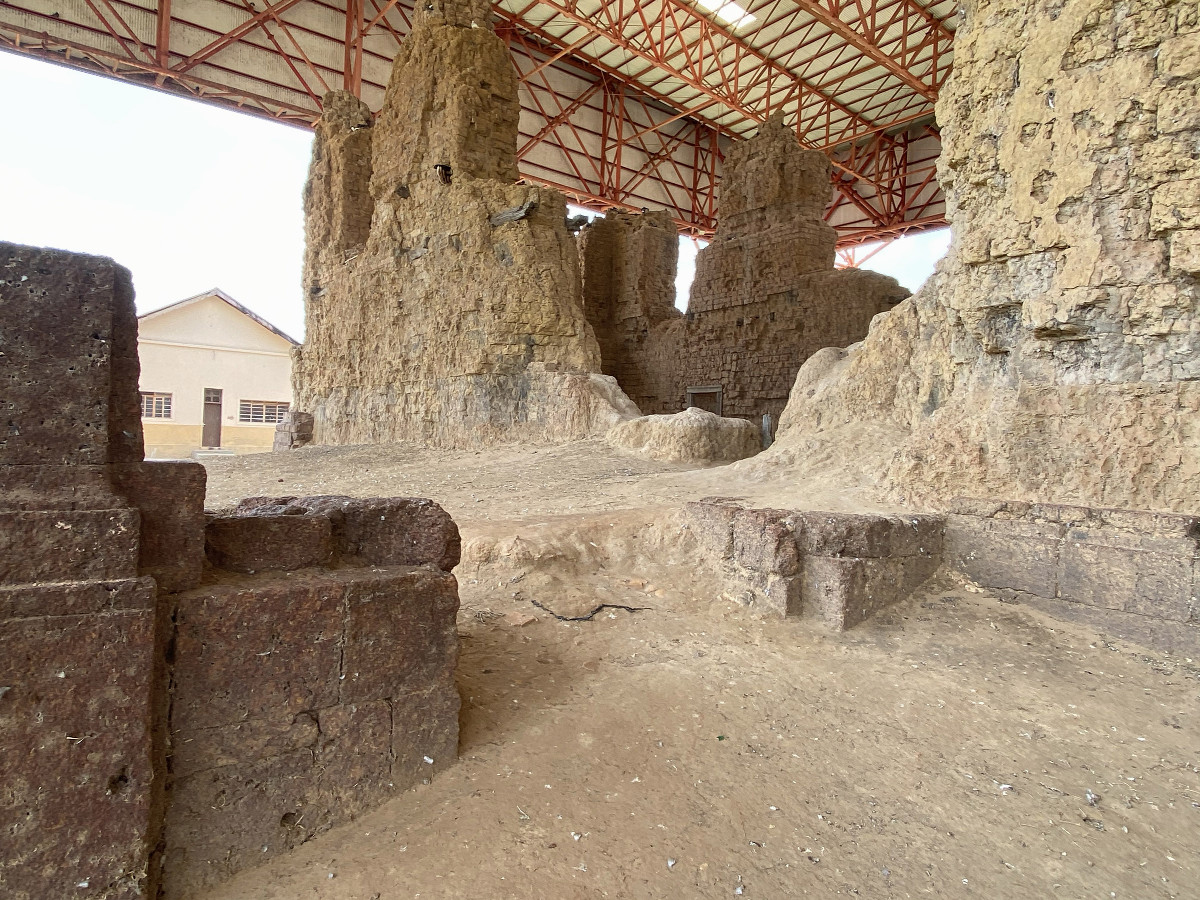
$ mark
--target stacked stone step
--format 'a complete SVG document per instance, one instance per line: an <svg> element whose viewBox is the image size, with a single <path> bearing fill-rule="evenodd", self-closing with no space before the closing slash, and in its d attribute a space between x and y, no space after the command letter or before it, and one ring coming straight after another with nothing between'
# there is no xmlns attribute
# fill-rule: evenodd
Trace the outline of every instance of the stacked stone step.
<svg viewBox="0 0 1200 900"><path fill-rule="evenodd" d="M264 846L278 853L428 777L456 757L458 697L455 687L458 532L450 517L431 501L412 499L289 498L248 501L231 515L205 515L205 468L191 461L144 461L138 395L137 327L130 273L108 260L0 243L0 399L6 411L0 438L0 759L5 788L0 793L0 897L182 898L264 859Z"/></svg>
<svg viewBox="0 0 1200 900"><path fill-rule="evenodd" d="M289 411L282 422L277 424L273 443L273 450L277 452L295 449L304 446L313 440L314 424L314 418L312 414L300 411Z"/></svg>
<svg viewBox="0 0 1200 900"><path fill-rule="evenodd" d="M167 897L192 895L248 866L257 865L427 779L451 764L457 756L459 698L456 687L458 585L450 571L459 562L460 533L449 515L432 501L409 498L363 499L328 497L248 498L227 514L209 516L205 550L211 574L202 585L171 597L175 626L170 721L173 761L164 834L163 887Z"/></svg>

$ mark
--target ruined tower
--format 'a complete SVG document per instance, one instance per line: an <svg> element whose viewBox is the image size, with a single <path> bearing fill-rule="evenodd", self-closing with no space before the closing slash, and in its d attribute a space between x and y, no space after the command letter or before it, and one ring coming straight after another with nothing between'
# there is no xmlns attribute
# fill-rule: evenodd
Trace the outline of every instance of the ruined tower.
<svg viewBox="0 0 1200 900"><path fill-rule="evenodd" d="M294 370L297 407L314 413L316 441L329 444L412 440L433 446L480 446L515 440L551 441L576 439L600 432L638 410L601 371L599 348L581 309L576 249L565 224L565 201L556 191L517 183L517 79L507 49L489 26L489 5L481 0L438 0L418 6L413 28L396 57L384 104L373 125L367 107L343 91L326 96L305 197L307 241L305 272L307 339Z"/></svg>
<svg viewBox="0 0 1200 900"><path fill-rule="evenodd" d="M865 338L874 315L889 310L909 293L893 279L867 270L834 270L835 231L822 218L831 195L830 162L822 153L803 148L780 118L767 121L755 136L730 148L723 163L719 226L710 245L700 251L686 316L673 307L678 236L666 212L615 213L586 227L579 236L585 310L600 343L604 373L611 374L645 414L672 413L694 405L722 415L778 421L799 368L808 357L825 347L843 347Z"/></svg>

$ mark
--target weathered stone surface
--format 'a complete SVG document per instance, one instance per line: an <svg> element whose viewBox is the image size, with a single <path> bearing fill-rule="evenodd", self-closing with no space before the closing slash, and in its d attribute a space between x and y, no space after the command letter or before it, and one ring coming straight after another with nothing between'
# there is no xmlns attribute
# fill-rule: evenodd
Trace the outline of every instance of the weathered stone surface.
<svg viewBox="0 0 1200 900"><path fill-rule="evenodd" d="M777 616L801 616L816 619L828 628L839 631L856 626L884 607L906 598L937 571L943 559L943 519L936 516L892 516L745 508L729 498L709 498L686 506L683 515L705 551L704 558L724 580L731 597Z"/></svg>
<svg viewBox="0 0 1200 900"><path fill-rule="evenodd" d="M762 435L758 426L743 419L725 418L699 408L689 408L677 414L644 416L618 424L607 433L606 440L610 445L649 458L677 462L700 463L726 463L752 456L762 450Z"/></svg>
<svg viewBox="0 0 1200 900"><path fill-rule="evenodd" d="M154 606L154 583L144 578L110 581L80 581L34 584L0 585L0 620L43 617L80 616L117 611L153 610Z"/></svg>
<svg viewBox="0 0 1200 900"><path fill-rule="evenodd" d="M177 729L172 736L172 776L181 778L212 769L240 764L247 759L263 759L285 755L294 751L317 746L321 729L315 712L303 711L292 717L256 717L209 727Z"/></svg>
<svg viewBox="0 0 1200 900"><path fill-rule="evenodd" d="M211 519L205 528L206 552L209 560L216 567L230 571L250 573L275 570L288 571L326 565L332 561L334 548L331 523L327 517L316 515L256 515L252 516L218 516Z"/></svg>
<svg viewBox="0 0 1200 900"><path fill-rule="evenodd" d="M793 514L799 525L797 529L803 553L816 556L869 558L941 555L944 521L942 516L920 515L891 516L872 514L798 512Z"/></svg>
<svg viewBox="0 0 1200 900"><path fill-rule="evenodd" d="M895 437L891 453L871 453L878 478L897 499L933 507L968 489L996 496L1094 505L1200 511L1200 298L1186 250L1200 225L1200 163L1194 149L1200 130L1178 101L1180 90L1194 91L1195 16L1187 3L1135 0L1116 16L1107 0L1039 0L1014 8L998 0L967 0L955 38L954 70L937 103L944 144L938 171L954 227L950 253L920 293L879 320L860 346L799 373L772 457L793 468L863 424Z"/></svg>
<svg viewBox="0 0 1200 900"><path fill-rule="evenodd" d="M601 371L598 347L581 309L575 244L565 227L565 201L554 190L516 183L517 80L509 52L492 30L485 6L430 3L417 8L413 28L395 57L391 81L375 125L358 102L339 93L328 95L316 140L306 207L308 239L305 268L307 339L294 367L296 406L314 414L317 443L347 443L412 440L439 446L483 446L512 441L560 441L601 434L618 421L637 415L637 409ZM519 219L503 213L522 207L528 213Z"/></svg>
<svg viewBox="0 0 1200 900"><path fill-rule="evenodd" d="M290 722L299 713L337 703L344 624L344 595L339 578L315 574L307 577L266 576L199 588L177 595L172 730L206 728L234 723L250 717L272 717Z"/></svg>
<svg viewBox="0 0 1200 900"><path fill-rule="evenodd" d="M839 631L854 627L869 618L881 609L904 599L935 573L940 563L940 556L927 556L858 559L850 557L806 557L803 575L802 602L803 614L816 616L831 630Z"/></svg>
<svg viewBox="0 0 1200 900"><path fill-rule="evenodd" d="M459 700L453 677L458 654L456 582L452 575L429 566L356 569L247 577L229 586L207 586L178 596L178 625L173 676L176 688L171 720L175 759L165 833L164 883L168 896L187 896L286 850L374 806L452 763L457 754Z"/></svg>
<svg viewBox="0 0 1200 900"><path fill-rule="evenodd" d="M130 583L126 601L141 608L80 615L41 615L0 621L0 771L4 772L0 803L5 838L0 842L0 895L15 900L68 897L132 900L146 897L151 785L150 708L153 585L148 580ZM46 610L70 608L85 589L69 585L42 589L39 605ZM59 603L47 592L75 595Z"/></svg>
<svg viewBox="0 0 1200 900"><path fill-rule="evenodd" d="M316 497L246 498L235 507L234 514L240 516L320 516L331 521L334 548L339 561L351 565L408 566L432 564L448 572L458 564L461 552L461 540L457 526L449 515L435 502L420 498L377 498L361 499L342 496L314 496Z"/></svg>
<svg viewBox="0 0 1200 900"><path fill-rule="evenodd" d="M139 519L137 511L130 509L62 510L0 512L0 583L17 584L45 581L54 582L97 579L102 580L132 577L137 574Z"/></svg>
<svg viewBox="0 0 1200 900"><path fill-rule="evenodd" d="M142 445L137 383L140 370L136 345L136 317L130 273L109 259L0 242L0 327L4 335L4 364L0 395L7 423L0 437L0 465L96 465L142 459Z"/></svg>
<svg viewBox="0 0 1200 900"><path fill-rule="evenodd" d="M112 473L117 491L139 510L140 518L138 574L152 576L162 591L179 591L193 587L199 582L204 561L205 531L204 499L206 482L206 471L202 464L190 461L147 460L113 466Z"/></svg>
<svg viewBox="0 0 1200 900"><path fill-rule="evenodd" d="M733 521L733 558L740 565L748 569L781 576L793 576L799 574L801 567L801 557L797 541L798 533L803 527L794 514L784 510L764 509L741 509L735 513Z"/></svg>
<svg viewBox="0 0 1200 900"><path fill-rule="evenodd" d="M673 413L696 404L687 394L692 387L720 387L720 402L710 393L708 411L760 421L766 413L777 423L802 362L823 347L850 345L866 336L872 317L891 308L909 294L892 278L861 270L833 271L833 229L822 219L829 192L829 160L822 154L801 148L792 131L771 120L752 139L733 145L723 164L720 223L712 244L700 252L687 315L676 310L674 277L679 249L674 224L666 212L635 214L611 212L579 233L584 308L600 345L603 368L646 414Z"/></svg>
<svg viewBox="0 0 1200 900"><path fill-rule="evenodd" d="M1034 597L1049 602L1034 604L1060 611L1071 603L1111 611L1097 622L1124 624L1117 633L1129 633L1133 639L1162 643L1154 636L1163 630L1135 624L1131 616L1200 627L1200 517L1052 504L955 499L946 523L946 563L985 587L1032 602ZM1167 630L1169 647L1186 645L1185 632ZM1200 628L1194 640L1200 645Z"/></svg>
<svg viewBox="0 0 1200 900"><path fill-rule="evenodd" d="M407 786L415 784L446 768L456 760L458 736L457 726L461 700L452 680L434 686L425 691L411 691L395 698L392 703L393 728L392 733L392 774L395 784Z"/></svg>
<svg viewBox="0 0 1200 900"><path fill-rule="evenodd" d="M346 629L341 696L342 703L363 703L374 700L399 697L409 688L452 683L458 656L458 638L454 623L458 605L457 582L452 575L419 568L403 573L393 573L385 579L361 579L346 586Z"/></svg>
<svg viewBox="0 0 1200 900"><path fill-rule="evenodd" d="M710 549L719 560L731 557L733 552L733 524L738 513L743 508L736 498L709 497L701 500L685 504L683 510L684 518L689 528L692 529L700 543Z"/></svg>

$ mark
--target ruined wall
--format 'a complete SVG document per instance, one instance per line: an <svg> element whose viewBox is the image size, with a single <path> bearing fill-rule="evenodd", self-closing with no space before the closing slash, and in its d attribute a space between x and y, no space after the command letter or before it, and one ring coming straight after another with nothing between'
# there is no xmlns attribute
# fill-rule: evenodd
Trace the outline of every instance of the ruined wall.
<svg viewBox="0 0 1200 900"><path fill-rule="evenodd" d="M700 251L688 311L684 316L674 307L677 236L667 213L612 213L581 230L579 239L585 310L600 343L604 369L646 415L683 410L689 386L721 386L721 415L759 419L769 413L777 422L802 362L821 348L846 346L864 338L872 318L909 295L894 279L866 271L833 269L835 231L822 218L830 193L830 165L824 154L803 149L783 123L772 119L753 139L734 145L724 163L720 223L712 244Z"/></svg>
<svg viewBox="0 0 1200 900"><path fill-rule="evenodd" d="M113 467L141 461L141 435L137 388L136 322L130 274L110 260L0 243L0 323L4 357L0 387L6 425L0 438L0 735L1 796L0 895L22 900L54 896L121 898L140 896L147 878L154 772L151 732L151 688L153 681L154 581L138 576L138 510L116 490Z"/></svg>
<svg viewBox="0 0 1200 900"><path fill-rule="evenodd" d="M879 322L859 349L819 355L798 375L773 459L782 466L798 465L818 447L845 441L856 423L870 423L895 436L895 447L877 467L896 498L931 505L963 492L1011 498L1177 510L1200 510L1200 301L1197 288L1200 212L1200 120L1195 111L1200 49L1196 4L1166 0L967 0L955 41L955 67L937 105L944 146L938 169L953 224L952 249L924 290Z"/></svg>
<svg viewBox="0 0 1200 900"><path fill-rule="evenodd" d="M166 675L172 686L169 718L171 757L163 838L163 887L167 898L184 898L292 848L442 771L457 758L459 696L453 679L457 656L457 583L450 571L459 561L460 537L448 514L427 500L322 498L251 498L231 513L210 518L205 534L209 572L203 584L162 600L170 609L173 649Z"/></svg>
<svg viewBox="0 0 1200 900"><path fill-rule="evenodd" d="M565 225L565 200L553 190L515 183L518 106L515 71L503 42L491 31L486 2L425 3L397 55L383 108L371 127L361 103L336 92L326 98L306 198L307 245L305 269L307 341L293 368L297 408L313 413L318 444L414 440L437 446L478 446L516 440L549 441L574 439L596 433L637 412L612 381L600 375L600 351L581 309L576 249ZM363 191L367 134L370 138L369 191Z"/></svg>
<svg viewBox="0 0 1200 900"><path fill-rule="evenodd" d="M731 146L722 164L718 228L711 243L698 256L688 310L697 313L741 305L795 288L800 276L833 270L836 232L822 217L831 197L831 164L824 154L802 148L791 130L785 126L781 116L766 121L752 139Z"/></svg>
<svg viewBox="0 0 1200 900"><path fill-rule="evenodd" d="M659 210L638 215L611 210L604 218L598 218L580 230L578 237L584 311L599 343L603 373L612 376L645 415L659 412L655 384L645 365L645 348L651 329L683 318L675 303L675 277L678 265L678 233L668 212Z"/></svg>
<svg viewBox="0 0 1200 900"><path fill-rule="evenodd" d="M118 900L179 899L362 812L451 763L456 756L458 695L455 689L458 533L450 517L431 501L410 499L288 498L245 503L233 516L205 517L205 468L191 461L144 461L138 398L137 325L130 274L107 259L0 243L0 324L4 358L0 388L7 426L0 438L0 764L5 780L0 796L0 896L17 900L70 897Z"/></svg>

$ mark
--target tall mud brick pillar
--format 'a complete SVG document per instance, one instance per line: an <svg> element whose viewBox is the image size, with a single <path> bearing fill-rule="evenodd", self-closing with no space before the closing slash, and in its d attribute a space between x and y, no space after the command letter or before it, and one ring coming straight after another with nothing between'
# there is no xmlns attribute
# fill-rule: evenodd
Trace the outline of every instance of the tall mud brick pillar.
<svg viewBox="0 0 1200 900"><path fill-rule="evenodd" d="M151 578L138 576L140 514L113 487L119 471L142 461L135 317L130 273L106 259L0 244L0 426L0 796L0 896L10 899L143 897L152 802L151 705L155 585Z"/></svg>
<svg viewBox="0 0 1200 900"><path fill-rule="evenodd" d="M517 182L518 80L505 44L492 32L487 0L434 0L417 6L412 30L397 54L383 107L374 121L366 105L342 91L325 96L305 198L307 243L304 281L308 337L293 372L297 408L313 413L315 442L333 444L412 440L435 446L478 446L521 440L558 442L598 433L638 411L601 370L599 348L582 310L575 246L565 224L565 201L558 192Z"/></svg>

